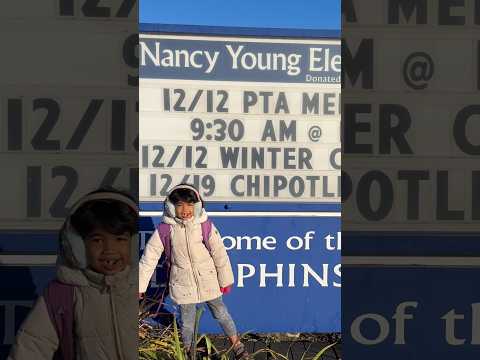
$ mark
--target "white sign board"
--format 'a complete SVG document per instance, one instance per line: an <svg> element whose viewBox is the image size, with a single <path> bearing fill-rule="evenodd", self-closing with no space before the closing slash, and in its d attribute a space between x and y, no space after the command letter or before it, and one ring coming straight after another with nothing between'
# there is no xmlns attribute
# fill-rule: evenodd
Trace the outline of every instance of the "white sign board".
<svg viewBox="0 0 480 360"><path fill-rule="evenodd" d="M157 201L166 195L168 189L180 182L193 183L199 188L204 198L211 201L340 202L340 80L341 58L339 40L313 40L141 34L139 51L140 67L140 112L139 181L140 201Z"/></svg>
<svg viewBox="0 0 480 360"><path fill-rule="evenodd" d="M0 40L5 50L2 56L0 94L0 159L4 184L0 190L0 228L5 231L30 230L57 230L63 221L71 205L83 195L104 185L108 185L135 191L138 181L137 163L138 137L138 69L135 51L138 44L137 27L137 0L62 0L39 2L20 0L11 4L14 9L0 13L2 30ZM26 17L29 21L18 21Z"/></svg>

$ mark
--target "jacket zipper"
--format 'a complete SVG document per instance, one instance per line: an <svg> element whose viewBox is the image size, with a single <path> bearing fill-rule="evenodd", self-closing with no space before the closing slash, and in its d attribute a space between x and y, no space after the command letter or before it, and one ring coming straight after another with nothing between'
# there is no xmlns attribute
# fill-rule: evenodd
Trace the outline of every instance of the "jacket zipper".
<svg viewBox="0 0 480 360"><path fill-rule="evenodd" d="M185 224L183 224L185 231L185 237L186 241L187 251L189 258L190 263L194 277L196 285L196 292L198 301L200 301L199 287L200 289L199 283L195 269L192 262L189 244L187 233L187 229Z"/></svg>
<svg viewBox="0 0 480 360"><path fill-rule="evenodd" d="M112 290L110 286L108 292L109 290L110 305L112 310L113 322L113 326L115 341L118 359L123 359L123 355L120 346L121 340L120 342L119 336L117 330L118 325L117 321L115 305L114 304Z"/></svg>

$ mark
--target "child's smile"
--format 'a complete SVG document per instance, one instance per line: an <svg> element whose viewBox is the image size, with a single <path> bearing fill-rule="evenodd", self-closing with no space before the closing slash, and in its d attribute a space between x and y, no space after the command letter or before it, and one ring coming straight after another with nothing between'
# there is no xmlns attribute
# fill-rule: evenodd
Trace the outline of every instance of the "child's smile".
<svg viewBox="0 0 480 360"><path fill-rule="evenodd" d="M194 203L191 203L180 201L179 202L175 204L175 216L183 220L187 220L193 217L194 215Z"/></svg>
<svg viewBox="0 0 480 360"><path fill-rule="evenodd" d="M91 268L95 271L106 275L110 275L123 271L130 261L130 243L131 237L129 233L126 233L118 235L107 232L103 230L96 230L86 237L85 242L89 266Z"/></svg>
<svg viewBox="0 0 480 360"><path fill-rule="evenodd" d="M103 267L104 268L109 272L114 271L116 268L120 263L122 261L120 257L116 258L109 258L111 259L104 258L100 258L99 260Z"/></svg>

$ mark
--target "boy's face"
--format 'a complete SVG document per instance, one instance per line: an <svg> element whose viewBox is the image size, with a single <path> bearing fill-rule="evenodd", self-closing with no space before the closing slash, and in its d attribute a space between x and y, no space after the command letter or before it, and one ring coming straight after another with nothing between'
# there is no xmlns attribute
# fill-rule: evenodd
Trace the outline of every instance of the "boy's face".
<svg viewBox="0 0 480 360"><path fill-rule="evenodd" d="M185 220L192 218L194 214L194 203L191 203L180 201L179 202L175 204L175 216L179 218Z"/></svg>
<svg viewBox="0 0 480 360"><path fill-rule="evenodd" d="M90 268L97 272L107 275L111 275L119 272L125 269L126 266L130 264L130 247L131 235L127 232L120 235L116 235L99 229L94 231L85 238L85 242L87 259Z"/></svg>

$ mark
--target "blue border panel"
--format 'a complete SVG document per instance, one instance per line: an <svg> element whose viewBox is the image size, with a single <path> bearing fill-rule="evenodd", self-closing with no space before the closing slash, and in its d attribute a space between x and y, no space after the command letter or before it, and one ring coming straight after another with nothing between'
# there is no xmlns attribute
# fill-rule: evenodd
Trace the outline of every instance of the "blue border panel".
<svg viewBox="0 0 480 360"><path fill-rule="evenodd" d="M0 252L5 254L10 253L46 254L56 254L58 246L58 238L59 230L2 230L0 233Z"/></svg>
<svg viewBox="0 0 480 360"><path fill-rule="evenodd" d="M213 36L217 35L230 36L260 37L283 38L327 39L339 39L341 36L341 32L337 30L330 30L294 29L270 28L236 27L210 26L192 25L157 24L152 23L139 23L139 33L163 33L187 35L208 35Z"/></svg>
<svg viewBox="0 0 480 360"><path fill-rule="evenodd" d="M336 332L340 331L340 305L341 289L338 285L341 281L341 274L334 270L341 260L339 249L327 249L324 239L326 235L336 234L340 226L340 218L328 217L313 219L307 216L295 218L273 217L253 217L247 216L234 217L211 217L224 239L236 281L235 290L224 299L237 322L239 332ZM293 236L303 237L310 231L313 239L308 250L303 248L293 251L287 247L287 239ZM250 249L238 237L255 237L262 240L268 236L276 239L274 249L260 248L254 244ZM208 313L202 319L200 331L208 333L220 333L221 329ZM145 232L151 232L160 221L161 217L141 217L140 229ZM324 280L315 279L306 272L304 265L307 265ZM161 284L165 278L160 269L156 274L156 284ZM260 286L261 273L271 275L264 277L265 286ZM274 272L283 276L279 277L272 276ZM149 291L154 292L157 288L151 287ZM173 311L172 306L167 306L167 310Z"/></svg>
<svg viewBox="0 0 480 360"><path fill-rule="evenodd" d="M205 207L207 211L218 211L233 212L238 211L242 212L245 211L260 212L283 211L294 211L317 212L341 212L341 204L337 203L298 203L282 202L280 203L266 202L206 202ZM153 202L140 202L140 211L163 211L163 201L157 201Z"/></svg>
<svg viewBox="0 0 480 360"><path fill-rule="evenodd" d="M390 268L378 267L343 267L342 272L342 345L342 354L344 359L392 360L421 359L449 360L454 359L480 359L480 347L473 341L472 330L479 323L473 307L480 297L480 289L476 284L480 275L480 268L467 269L455 268L394 267ZM465 339L464 343L454 345L447 341L448 328L453 329L456 337ZM462 320L454 321L447 325L446 314L452 311L462 315ZM379 319L383 319L382 336L379 330ZM360 339L379 339L368 344ZM355 331L351 329L355 319L358 326ZM404 339L404 343L396 343L396 339Z"/></svg>

